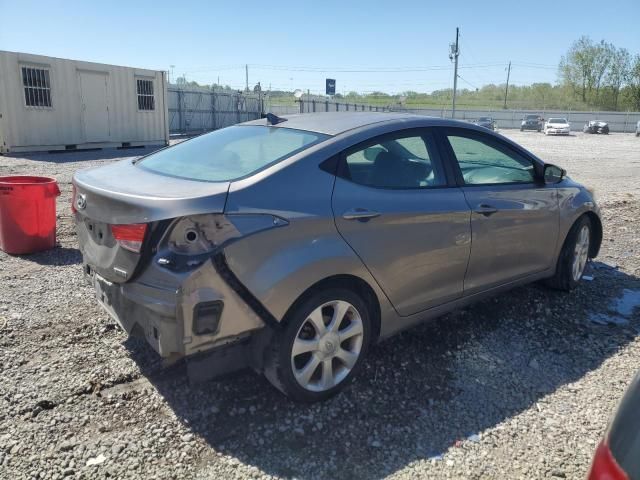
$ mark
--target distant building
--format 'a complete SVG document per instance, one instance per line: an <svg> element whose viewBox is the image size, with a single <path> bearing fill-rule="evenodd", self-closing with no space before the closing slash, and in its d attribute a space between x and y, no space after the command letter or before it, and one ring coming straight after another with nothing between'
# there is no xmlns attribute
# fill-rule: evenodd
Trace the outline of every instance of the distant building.
<svg viewBox="0 0 640 480"><path fill-rule="evenodd" d="M72 60L22 53L0 51L0 153L28 151L67 150L108 147L121 147L147 145L166 145L169 139L167 104L167 85L165 72Z"/></svg>

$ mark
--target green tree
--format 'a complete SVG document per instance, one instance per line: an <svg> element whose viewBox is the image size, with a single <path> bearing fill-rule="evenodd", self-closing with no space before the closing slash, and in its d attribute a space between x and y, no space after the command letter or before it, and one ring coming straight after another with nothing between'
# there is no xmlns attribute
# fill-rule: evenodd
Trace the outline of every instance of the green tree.
<svg viewBox="0 0 640 480"><path fill-rule="evenodd" d="M611 90L613 98L612 106L614 110L617 110L620 92L622 87L630 78L632 62L631 60L631 56L625 48L617 48L613 47L609 67L606 78L606 84Z"/></svg>
<svg viewBox="0 0 640 480"><path fill-rule="evenodd" d="M630 69L628 77L628 93L630 108L636 111L640 111L640 55L636 55L634 59L633 63Z"/></svg>

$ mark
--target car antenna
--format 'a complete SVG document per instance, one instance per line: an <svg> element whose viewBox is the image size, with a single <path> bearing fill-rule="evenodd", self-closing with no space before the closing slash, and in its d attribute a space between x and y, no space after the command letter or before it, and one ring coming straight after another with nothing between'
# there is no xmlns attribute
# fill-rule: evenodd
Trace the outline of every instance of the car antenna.
<svg viewBox="0 0 640 480"><path fill-rule="evenodd" d="M283 122L287 121L287 119L282 117L278 117L278 116L272 113L268 113L266 114L267 124L272 125L276 125Z"/></svg>

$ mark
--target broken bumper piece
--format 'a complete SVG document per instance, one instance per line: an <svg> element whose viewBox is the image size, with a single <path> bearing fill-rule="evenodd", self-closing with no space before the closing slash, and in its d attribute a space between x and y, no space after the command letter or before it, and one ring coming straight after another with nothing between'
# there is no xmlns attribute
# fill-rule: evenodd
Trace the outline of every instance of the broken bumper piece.
<svg viewBox="0 0 640 480"><path fill-rule="evenodd" d="M173 359L211 351L243 343L254 333L266 325L263 321L238 293L232 289L210 259L191 272L175 273L154 264L135 280L127 283L116 283L108 281L88 268L84 269L94 287L98 302L129 335L144 337L160 356Z"/></svg>

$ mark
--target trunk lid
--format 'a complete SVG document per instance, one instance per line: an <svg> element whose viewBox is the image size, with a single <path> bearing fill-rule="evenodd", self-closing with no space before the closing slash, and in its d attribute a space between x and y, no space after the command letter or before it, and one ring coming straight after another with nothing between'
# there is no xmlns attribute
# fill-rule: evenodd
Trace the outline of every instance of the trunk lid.
<svg viewBox="0 0 640 480"><path fill-rule="evenodd" d="M206 182L183 179L155 173L136 166L130 159L109 165L75 172L73 180L75 194L72 200L74 206L79 244L85 263L94 271L109 281L121 283L132 278L140 262L151 255L169 220L178 217L206 213L223 213L230 182ZM111 231L111 225L149 224L140 254L130 251L118 244Z"/></svg>

